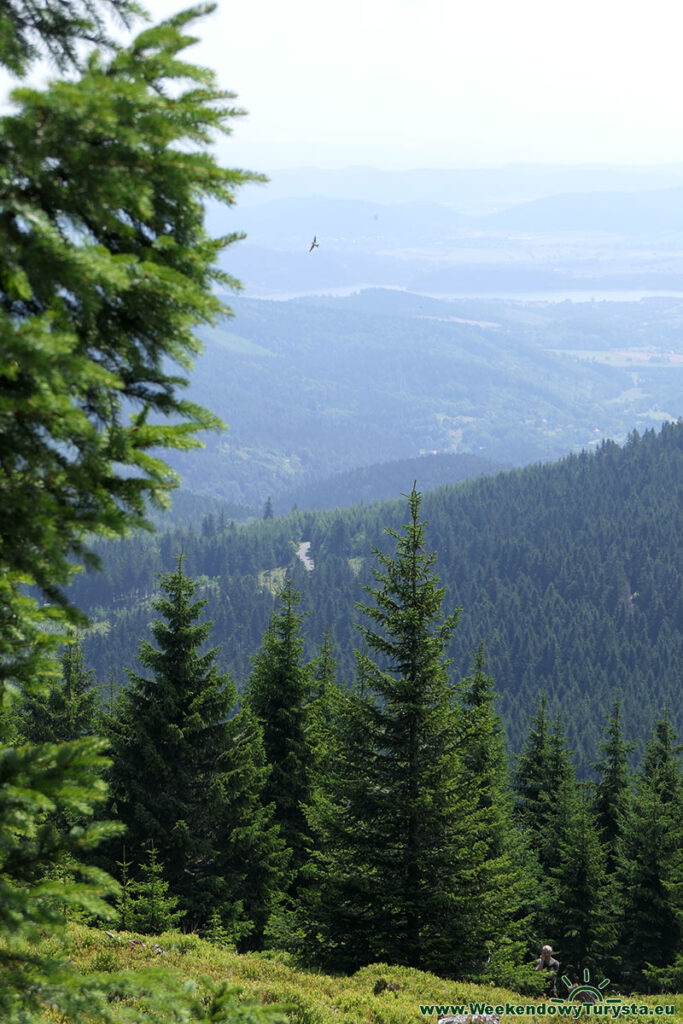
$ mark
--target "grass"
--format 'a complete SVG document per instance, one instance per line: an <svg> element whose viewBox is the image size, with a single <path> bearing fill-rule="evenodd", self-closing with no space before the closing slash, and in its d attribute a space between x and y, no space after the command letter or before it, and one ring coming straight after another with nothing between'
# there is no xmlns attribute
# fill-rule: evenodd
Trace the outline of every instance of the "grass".
<svg viewBox="0 0 683 1024"><path fill-rule="evenodd" d="M263 1004L286 1004L290 1024L417 1024L421 1021L436 1023L437 1015L423 1016L420 1012L420 1004L456 1004L474 1002L523 1005L539 1002L504 988L446 979L415 969L378 964L365 967L350 977L333 976L299 969L288 963L286 954L258 953L241 955L213 944L194 935L170 931L158 937L142 936L121 932L110 937L102 930L72 924L67 931L67 949L60 948L55 939L46 940L41 952L67 955L82 973L160 968L194 980L201 986L204 978L215 984L225 981L238 987L245 999L254 999ZM683 995L623 997L625 1002L634 1002L652 1007L660 1003L674 1005L676 1014L661 1017L666 1022L683 1020ZM520 1017L501 1015L504 1023ZM164 953L154 952L154 945L160 946ZM390 987L382 988L381 979Z"/></svg>

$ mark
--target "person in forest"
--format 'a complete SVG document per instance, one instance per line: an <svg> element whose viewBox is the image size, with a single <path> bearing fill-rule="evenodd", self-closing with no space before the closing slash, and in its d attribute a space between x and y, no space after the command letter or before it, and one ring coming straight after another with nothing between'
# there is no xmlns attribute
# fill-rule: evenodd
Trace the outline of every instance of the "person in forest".
<svg viewBox="0 0 683 1024"><path fill-rule="evenodd" d="M553 951L551 946L546 944L542 948L541 954L535 964L535 971L544 970L550 973L549 995L557 996L557 980L559 969L559 961L553 957Z"/></svg>

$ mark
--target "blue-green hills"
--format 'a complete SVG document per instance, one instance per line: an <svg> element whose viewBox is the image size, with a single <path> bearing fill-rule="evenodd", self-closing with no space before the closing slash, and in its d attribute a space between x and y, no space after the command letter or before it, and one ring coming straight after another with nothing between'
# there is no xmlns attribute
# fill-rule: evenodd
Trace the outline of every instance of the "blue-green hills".
<svg viewBox="0 0 683 1024"><path fill-rule="evenodd" d="M621 697L627 734L641 738L667 706L679 734L683 726L681 683L683 648L683 422L631 434L624 445L604 441L593 453L581 452L551 464L538 464L428 491L423 500L428 545L438 553L438 570L446 590L445 608L463 608L451 653L453 679L461 678L471 667L471 651L483 640L513 750L521 746L538 693L548 692L551 707L560 713L584 769L595 754L599 726L613 697ZM72 589L74 600L91 612L93 622L86 651L103 685L111 672L119 683L135 662L136 645L147 634L156 572L169 569L182 549L188 574L202 577L208 617L215 621L212 641L220 646L220 663L244 684L285 575L290 575L302 593L307 655L313 657L326 629L332 634L341 682L353 680L353 649L359 645L356 602L366 597L362 586L372 581L373 547L388 544L384 527L399 527L407 515L404 499L337 510L301 511L241 526L216 509L195 526L173 527L155 536L100 546L106 572L82 575ZM302 544L315 567L303 564Z"/></svg>

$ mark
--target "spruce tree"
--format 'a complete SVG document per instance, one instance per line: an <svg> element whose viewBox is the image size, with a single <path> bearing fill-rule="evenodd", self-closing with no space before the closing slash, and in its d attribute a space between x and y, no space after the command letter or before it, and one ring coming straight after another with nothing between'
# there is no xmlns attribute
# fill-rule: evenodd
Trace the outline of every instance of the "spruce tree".
<svg viewBox="0 0 683 1024"><path fill-rule="evenodd" d="M611 910L610 891L605 854L600 842L596 821L585 792L577 796L566 779L560 787L559 802L563 810L562 828L558 830L554 863L549 869L553 879L552 896L546 927L555 938L560 951L562 973L567 975L575 982L580 982L583 970L589 969L594 976L597 971L607 972L613 969L612 953L616 942L617 923Z"/></svg>
<svg viewBox="0 0 683 1024"><path fill-rule="evenodd" d="M547 720L547 698L544 693L539 699L538 710L532 719L526 744L518 758L514 774L516 801L516 815L522 829L529 852L529 865L535 877L534 893L530 903L533 930L556 946L559 940L554 930L560 924L554 910L556 906L556 887L552 871L557 863L557 851L573 814L576 798L575 777L561 719L558 714L552 723Z"/></svg>
<svg viewBox="0 0 683 1024"><path fill-rule="evenodd" d="M323 636L323 640L319 648L318 656L313 661L310 666L312 678L312 685L314 693L317 698L323 696L330 687L335 685L337 668L334 652L334 644L330 630L326 629Z"/></svg>
<svg viewBox="0 0 683 1024"><path fill-rule="evenodd" d="M683 938L683 908L681 904L680 872L681 864L680 852L683 847L683 775L680 763L680 752L669 719L666 715L657 725L648 744L641 769L637 776L631 808L623 831L617 875L623 894L623 910L620 947L624 980L637 990L648 985L648 970L667 970L675 963Z"/></svg>
<svg viewBox="0 0 683 1024"><path fill-rule="evenodd" d="M571 804L575 794L575 775L561 717L557 715L552 723L548 722L546 714L547 701L545 695L540 698L538 712L532 721L526 745L518 758L515 773L515 785L517 797L516 812L520 823L530 836L537 852L541 870L546 873L554 862L558 836L563 828L563 816L571 812Z"/></svg>
<svg viewBox="0 0 683 1024"><path fill-rule="evenodd" d="M187 28L206 7L180 13L105 54L90 49L68 79L51 81L45 88L20 87L12 93L12 108L0 118L0 331L3 353L0 365L0 517L4 527L0 559L0 678L32 688L52 670L50 656L63 638L54 620L83 624L85 618L68 603L64 589L74 573L74 556L96 563L90 549L94 535L123 535L130 527L147 525L148 506L164 504L177 479L158 452L197 446L197 431L221 426L219 419L183 397L185 374L200 346L193 330L226 311L213 286L235 283L216 264L224 247L238 236L211 239L204 227L203 201L208 197L231 205L236 187L255 176L221 167L206 149L216 132L228 133L236 111L209 71L183 61L181 53L193 40ZM126 2L32 0L3 7L0 53L15 66L30 58L34 37L45 28L44 46L60 40L66 59L85 16L104 25L108 10L133 10ZM32 583L48 601L39 602L24 589Z"/></svg>
<svg viewBox="0 0 683 1024"><path fill-rule="evenodd" d="M116 814L127 826L126 846L136 863L143 863L150 842L156 846L164 874L190 928L205 928L217 908L234 941L258 946L277 892L283 851L270 810L261 802L267 775L261 733L249 709L233 714L236 697L235 685L215 668L217 649L203 650L213 624L199 621L206 600L192 600L198 585L184 575L181 556L174 571L160 577L163 595L153 602L162 617L151 626L157 646L141 642L139 658L151 677L129 673L130 685L123 693L120 707L111 725L113 755L112 792Z"/></svg>
<svg viewBox="0 0 683 1024"><path fill-rule="evenodd" d="M98 692L95 686L93 671L85 668L82 636L76 636L66 646L62 655L62 678L50 687L47 693L28 694L23 702L21 727L24 737L31 742L56 742L74 740L83 736L96 734L98 725Z"/></svg>
<svg viewBox="0 0 683 1024"><path fill-rule="evenodd" d="M493 679L486 673L483 647L481 643L474 655L474 671L460 682L458 689L458 698L463 711L460 717L460 754L464 770L472 780L478 782L478 804L492 810L492 819L497 825L490 830L489 842L491 852L500 853L507 844L507 837L513 826L509 818L511 807L505 737L501 720L495 709L495 693Z"/></svg>
<svg viewBox="0 0 683 1024"><path fill-rule="evenodd" d="M312 854L304 870L305 885L299 894L290 941L293 948L307 962L331 971L352 972L363 964L390 959L384 954L387 932L391 929L392 915L376 892L378 881L375 860L383 839L375 830L375 795L369 792L369 773L377 755L368 725L377 707L356 681L350 690L330 686L313 706L309 734L313 752L311 801L306 810L312 836Z"/></svg>
<svg viewBox="0 0 683 1024"><path fill-rule="evenodd" d="M299 874L308 856L309 835L304 810L309 794L310 750L306 735L307 723L307 709L311 696L310 672L303 661L302 615L296 610L301 598L288 578L278 598L280 607L273 615L264 636L261 649L253 661L253 669L246 690L246 701L262 728L265 753L270 771L264 790L264 801L273 804L281 835L290 853L290 889L293 894L299 885Z"/></svg>
<svg viewBox="0 0 683 1024"><path fill-rule="evenodd" d="M485 977L514 987L520 964L524 961L525 948L531 939L532 921L528 913L535 895L534 861L525 835L515 825L504 731L500 717L496 711L494 681L486 672L483 643L474 653L474 671L460 682L457 689L460 706L458 740L464 778L476 794L476 803L485 823L485 838L487 853L487 879L497 897L496 904L499 930L497 939L490 946L491 956L485 970Z"/></svg>
<svg viewBox="0 0 683 1024"><path fill-rule="evenodd" d="M533 835L541 830L546 807L546 796L549 786L550 756L549 726L547 715L547 695L543 693L539 698L537 710L531 721L525 746L518 757L514 774L514 784L516 796L516 813L521 826Z"/></svg>
<svg viewBox="0 0 683 1024"><path fill-rule="evenodd" d="M145 934L157 934L175 928L184 915L183 911L177 910L178 898L168 893L169 883L163 876L163 869L157 858L157 852L152 842L147 852L147 859L140 867L140 877L127 883L127 929Z"/></svg>
<svg viewBox="0 0 683 1024"><path fill-rule="evenodd" d="M424 550L425 525L419 518L421 496L414 487L409 497L410 520L401 533L388 529L397 546L393 556L375 552L381 567L375 570L376 587L368 589L375 603L362 607L372 624L360 627L368 652L357 652L358 678L353 692L338 692L328 726L317 751L315 784L309 815L314 838L311 888L305 891L301 919L308 954L331 968L348 970L373 960L405 964L450 974L476 971L487 959L486 942L499 932L499 923L492 923L498 909L486 860L485 817L477 805L477 789L466 776L458 752L458 707L454 688L449 683L446 652L458 615L442 613L443 593L434 570L435 555Z"/></svg>
<svg viewBox="0 0 683 1024"><path fill-rule="evenodd" d="M667 710L662 719L657 722L646 748L642 768L642 780L654 786L660 798L665 805L677 806L683 796L683 775L681 767L681 755L683 745L677 743L677 738Z"/></svg>
<svg viewBox="0 0 683 1024"><path fill-rule="evenodd" d="M74 908L105 916L112 911L102 898L117 889L110 878L82 864L83 853L119 828L102 822L56 832L51 819L56 815L90 817L105 795L103 742L89 736L72 742L10 746L17 723L6 703L23 693L45 692L60 673L55 654L70 625L86 621L63 593L74 572L74 555L95 563L88 549L93 536L119 536L145 523L148 500L162 504L176 478L162 459L164 449L191 445L196 431L219 421L182 397L185 373L198 346L193 328L223 311L212 284L227 277L215 267L220 250L235 237L213 241L203 229L203 200L209 195L225 203L233 202L233 188L251 176L221 168L203 148L237 113L209 71L183 61L182 50L192 41L185 29L208 6L184 13L142 33L128 45L108 44L106 22L111 12L131 17L138 5L127 0L8 0L0 10L0 66L23 75L46 50L59 67L71 66L68 79L15 90L0 122L0 513L2 540L0 555L0 907L0 1018L4 1024L32 1024L52 1015L74 1022L111 1020L111 998L125 996L128 1020L165 1021L171 1006L195 1020L208 1017L174 982L77 973L59 946L65 914ZM48 879L64 856L72 861L77 879L60 885ZM216 1023L238 1013L218 992L212 1002ZM26 943L51 936L49 955ZM145 1005L137 1008L133 996L145 989ZM92 42L109 45L105 54L93 51Z"/></svg>
<svg viewBox="0 0 683 1024"><path fill-rule="evenodd" d="M619 843L624 823L628 815L631 795L631 781L628 763L628 757L635 745L623 740L620 702L616 700L605 726L602 741L600 745L601 759L595 764L598 774L593 803L597 826L606 855L606 870L609 875L613 874L616 867Z"/></svg>

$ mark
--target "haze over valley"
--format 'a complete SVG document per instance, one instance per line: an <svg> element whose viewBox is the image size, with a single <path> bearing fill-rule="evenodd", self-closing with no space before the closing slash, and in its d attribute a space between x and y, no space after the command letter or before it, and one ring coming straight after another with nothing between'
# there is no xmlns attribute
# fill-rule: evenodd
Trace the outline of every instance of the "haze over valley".
<svg viewBox="0 0 683 1024"><path fill-rule="evenodd" d="M248 238L230 254L230 271L244 283L250 296L271 297L374 286L393 287L446 297L488 295L530 297L638 297L649 292L683 293L683 165L655 168L516 165L497 169L386 171L368 168L343 171L300 169L273 171L268 186L248 189L238 210L214 214L218 230L245 230ZM307 251L314 233L321 244L312 255Z"/></svg>

